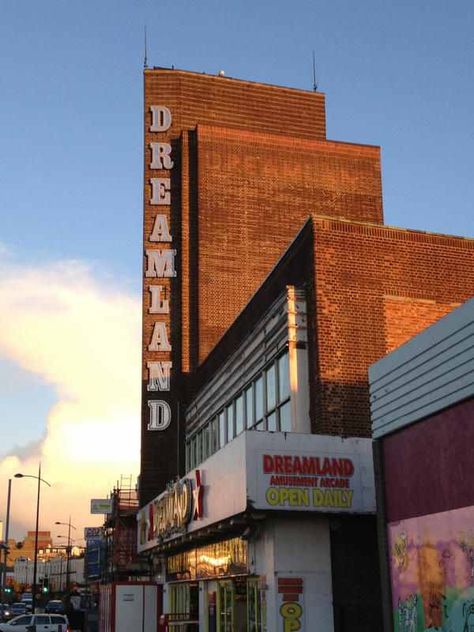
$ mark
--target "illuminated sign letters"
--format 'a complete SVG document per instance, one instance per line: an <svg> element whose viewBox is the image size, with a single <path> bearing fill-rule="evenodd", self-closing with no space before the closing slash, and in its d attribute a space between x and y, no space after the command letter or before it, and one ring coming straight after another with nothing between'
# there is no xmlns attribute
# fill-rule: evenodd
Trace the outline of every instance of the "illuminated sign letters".
<svg viewBox="0 0 474 632"><path fill-rule="evenodd" d="M170 377L172 362L168 361L155 361L153 362L147 362L147 367L149 372L148 391L170 391Z"/></svg>
<svg viewBox="0 0 474 632"><path fill-rule="evenodd" d="M150 300L149 314L169 314L169 300L164 298L163 299L164 291L164 287L161 285L154 285L149 287L149 291L151 295Z"/></svg>
<svg viewBox="0 0 474 632"><path fill-rule="evenodd" d="M166 491L139 511L137 515L137 520L139 524L139 547L161 538L169 538L183 531L192 518L193 502L192 484L188 478L171 484Z"/></svg>
<svg viewBox="0 0 474 632"><path fill-rule="evenodd" d="M159 431L164 430L171 424L171 410L169 405L167 402L160 400L151 400L147 402L150 409L150 416L147 430L157 430Z"/></svg>
<svg viewBox="0 0 474 632"><path fill-rule="evenodd" d="M172 116L170 111L167 107L160 105L155 106L151 105L150 109L152 116L152 122L150 128L150 132L162 132L166 131L170 128L172 120Z"/></svg>
<svg viewBox="0 0 474 632"><path fill-rule="evenodd" d="M144 225L152 227L145 240L158 247L148 247L145 251L145 291L149 291L149 300L148 315L152 317L151 334L147 333L148 339L144 341L144 350L147 354L146 368L148 372L147 389L149 393L165 392L171 390L172 348L168 329L170 321L169 317L171 304L170 280L177 276L175 265L176 249L170 247L173 241L170 225L170 207L172 199L170 170L175 166L172 157L172 146L167 137L159 137L154 137L149 146L151 156L149 164L150 170L157 171L158 175L150 177L150 196L146 203L152 206L160 206L159 212L150 218L151 222L146 221ZM165 431L172 423L172 410L169 403L161 399L151 399L151 394L148 403L149 414L147 426L148 431ZM163 105L150 105L151 119L150 132L160 134L168 131L172 124L172 114L170 109ZM162 279L160 285L152 285L150 279ZM161 354L155 359L154 353ZM148 209L149 217L152 211Z"/></svg>

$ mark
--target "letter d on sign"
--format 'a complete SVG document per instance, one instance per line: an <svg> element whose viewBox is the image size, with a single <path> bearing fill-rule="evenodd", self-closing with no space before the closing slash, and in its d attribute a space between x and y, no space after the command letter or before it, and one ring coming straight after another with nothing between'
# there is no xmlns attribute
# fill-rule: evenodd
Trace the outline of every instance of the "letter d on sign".
<svg viewBox="0 0 474 632"><path fill-rule="evenodd" d="M150 108L152 119L150 130L152 132L162 132L166 131L170 128L172 121L172 116L170 110L166 106L158 105L151 105Z"/></svg>
<svg viewBox="0 0 474 632"><path fill-rule="evenodd" d="M167 402L160 400L152 400L147 402L150 409L150 415L147 429L153 431L162 431L169 427L171 420L171 409Z"/></svg>

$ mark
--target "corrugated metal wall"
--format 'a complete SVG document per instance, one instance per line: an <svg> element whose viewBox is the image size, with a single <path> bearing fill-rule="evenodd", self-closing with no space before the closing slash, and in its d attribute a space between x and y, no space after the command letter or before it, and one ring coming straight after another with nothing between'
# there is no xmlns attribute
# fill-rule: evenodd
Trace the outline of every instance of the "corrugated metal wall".
<svg viewBox="0 0 474 632"><path fill-rule="evenodd" d="M378 438L394 431L474 395L474 299L471 299L398 349L369 368L371 409L373 436Z"/></svg>

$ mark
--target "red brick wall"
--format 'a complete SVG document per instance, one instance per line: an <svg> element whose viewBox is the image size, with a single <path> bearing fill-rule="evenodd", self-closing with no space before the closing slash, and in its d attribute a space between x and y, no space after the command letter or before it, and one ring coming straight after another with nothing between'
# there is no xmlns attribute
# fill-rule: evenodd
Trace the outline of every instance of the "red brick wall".
<svg viewBox="0 0 474 632"><path fill-rule="evenodd" d="M474 241L385 227L380 227L315 217L315 280L317 365L313 377L313 427L316 432L370 436L368 384L367 372L369 365L442 316L474 293Z"/></svg>
<svg viewBox="0 0 474 632"><path fill-rule="evenodd" d="M421 299L409 298L402 296L385 296L383 300L384 308L384 317L386 337L386 352L387 354L406 342L411 338L460 305L460 302L445 302L422 298Z"/></svg>
<svg viewBox="0 0 474 632"><path fill-rule="evenodd" d="M309 216L314 213L382 223L382 202L379 148L326 141L310 141L266 134L199 126L197 136L199 240L198 284L199 298L199 361L203 360L273 267Z"/></svg>
<svg viewBox="0 0 474 632"><path fill-rule="evenodd" d="M149 114L149 105L160 103L170 108L174 115L174 130L194 128L198 124L217 124L222 126L274 133L288 134L301 138L324 139L326 135L325 110L325 98L324 94L227 78L183 71L160 69L149 69L144 72L145 90L145 120Z"/></svg>

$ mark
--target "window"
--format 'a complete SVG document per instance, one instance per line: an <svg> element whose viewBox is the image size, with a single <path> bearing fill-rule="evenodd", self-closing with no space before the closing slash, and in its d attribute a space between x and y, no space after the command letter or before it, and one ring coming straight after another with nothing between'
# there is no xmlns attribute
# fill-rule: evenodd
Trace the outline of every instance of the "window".
<svg viewBox="0 0 474 632"><path fill-rule="evenodd" d="M190 441L187 441L186 446L186 471L188 471L193 468L191 468L191 454L190 456L191 450L190 445Z"/></svg>
<svg viewBox="0 0 474 632"><path fill-rule="evenodd" d="M225 408L197 433L188 441L186 449L186 461L188 471L196 467L246 429L266 430L274 432L290 432L292 428L291 417L289 367L288 351L269 362L263 369L243 391L238 393L226 403Z"/></svg>
<svg viewBox="0 0 474 632"><path fill-rule="evenodd" d="M277 422L276 411L274 411L268 416L267 421L267 430L270 431L276 431L277 429Z"/></svg>
<svg viewBox="0 0 474 632"><path fill-rule="evenodd" d="M196 448L197 444L196 440L196 436L193 436L192 440L191 441L191 458L190 469L192 469L196 466L197 462L196 457Z"/></svg>
<svg viewBox="0 0 474 632"><path fill-rule="evenodd" d="M202 454L202 432L198 432L196 435L196 466L200 463L201 463L203 459Z"/></svg>
<svg viewBox="0 0 474 632"><path fill-rule="evenodd" d="M275 367L274 363L266 372L266 410L270 411L275 408L276 404L276 390Z"/></svg>
<svg viewBox="0 0 474 632"><path fill-rule="evenodd" d="M217 451L219 445L218 436L218 420L216 416L210 423L210 455Z"/></svg>
<svg viewBox="0 0 474 632"><path fill-rule="evenodd" d="M227 420L227 441L229 442L230 441L234 438L235 434L234 421L234 413L233 404L231 404L226 408Z"/></svg>
<svg viewBox="0 0 474 632"><path fill-rule="evenodd" d="M218 416L219 420L219 447L223 448L224 444L225 446L226 440L225 414L223 410Z"/></svg>
<svg viewBox="0 0 474 632"><path fill-rule="evenodd" d="M50 625L50 617L45 615L36 615L35 618L35 622L34 620L35 625Z"/></svg>
<svg viewBox="0 0 474 632"><path fill-rule="evenodd" d="M291 432L291 416L290 403L289 399L286 403L281 406L279 410L280 420L280 432Z"/></svg>
<svg viewBox="0 0 474 632"><path fill-rule="evenodd" d="M17 618L16 617L15 621L11 622L10 625L16 625L21 626L19 625L26 626L31 625L32 621L32 616L21 616Z"/></svg>
<svg viewBox="0 0 474 632"><path fill-rule="evenodd" d="M263 380L260 376L255 383L255 399L256 419L257 424L263 417Z"/></svg>
<svg viewBox="0 0 474 632"><path fill-rule="evenodd" d="M255 420L254 415L253 389L252 384L251 386L246 389L245 394L246 418L246 427L251 428L254 424Z"/></svg>
<svg viewBox="0 0 474 632"><path fill-rule="evenodd" d="M244 405L243 396L242 394L237 398L236 403L235 413L236 421L236 435L239 435L243 431L244 427Z"/></svg>
<svg viewBox="0 0 474 632"><path fill-rule="evenodd" d="M210 424L207 424L204 428L202 432L202 459L203 461L207 459L210 453L209 448L209 440L210 428Z"/></svg>
<svg viewBox="0 0 474 632"><path fill-rule="evenodd" d="M281 402L287 399L290 395L289 372L288 353L286 353L278 359L278 370L279 392L279 401Z"/></svg>

